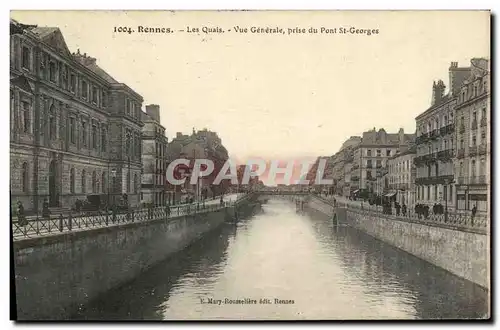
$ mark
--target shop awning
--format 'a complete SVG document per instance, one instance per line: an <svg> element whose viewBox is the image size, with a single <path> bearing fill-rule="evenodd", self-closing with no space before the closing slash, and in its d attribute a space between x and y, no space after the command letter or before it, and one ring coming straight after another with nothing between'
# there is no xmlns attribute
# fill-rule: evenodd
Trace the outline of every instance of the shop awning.
<svg viewBox="0 0 500 330"><path fill-rule="evenodd" d="M384 195L386 197L392 197L397 194L395 193L397 192L390 192Z"/></svg>

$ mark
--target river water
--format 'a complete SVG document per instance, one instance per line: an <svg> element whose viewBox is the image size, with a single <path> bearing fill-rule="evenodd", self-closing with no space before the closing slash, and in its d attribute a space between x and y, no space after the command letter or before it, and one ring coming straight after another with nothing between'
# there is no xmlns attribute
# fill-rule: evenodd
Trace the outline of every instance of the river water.
<svg viewBox="0 0 500 330"><path fill-rule="evenodd" d="M188 248L145 273L131 283L111 292L82 309L76 319L111 320L270 320L304 320L411 319L481 318L488 312L488 293L482 288L371 237L352 228L334 226L326 217L315 214L297 214L293 203L280 200L269 200L259 212L234 224L225 224Z"/></svg>

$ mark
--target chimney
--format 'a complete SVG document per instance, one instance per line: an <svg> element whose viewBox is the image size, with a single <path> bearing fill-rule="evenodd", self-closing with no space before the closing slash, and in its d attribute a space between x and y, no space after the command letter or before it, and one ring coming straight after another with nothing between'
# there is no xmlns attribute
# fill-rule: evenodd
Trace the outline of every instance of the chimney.
<svg viewBox="0 0 500 330"><path fill-rule="evenodd" d="M440 104L444 97L445 86L443 81L442 80L438 80L437 84L434 80L433 84L432 103L432 105Z"/></svg>
<svg viewBox="0 0 500 330"><path fill-rule="evenodd" d="M399 137L399 145L404 144L405 140L404 128L400 128L398 133Z"/></svg>
<svg viewBox="0 0 500 330"><path fill-rule="evenodd" d="M146 113L155 120L155 121L160 122L160 109L159 105L154 104L150 104L145 106L146 110Z"/></svg>

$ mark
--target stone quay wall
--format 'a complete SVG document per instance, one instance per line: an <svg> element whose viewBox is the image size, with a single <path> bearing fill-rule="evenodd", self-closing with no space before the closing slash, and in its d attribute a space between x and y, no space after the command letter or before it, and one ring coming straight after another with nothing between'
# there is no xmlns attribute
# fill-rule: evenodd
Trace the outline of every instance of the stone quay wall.
<svg viewBox="0 0 500 330"><path fill-rule="evenodd" d="M460 277L470 281L487 289L490 289L490 235L471 230L451 228L436 224L431 224L406 221L395 216L378 214L366 211L341 207L335 210L339 223L346 224L417 257L442 268ZM309 202L309 207L330 216L332 204L312 195Z"/></svg>
<svg viewBox="0 0 500 330"><path fill-rule="evenodd" d="M216 211L147 222L130 223L117 226L65 233L58 235L23 240L14 242L13 247L17 313L18 320L48 320L66 319L75 313L79 307L111 289L118 287L132 280L152 266L186 247L223 223L235 217L235 206ZM245 200L238 205L245 206Z"/></svg>

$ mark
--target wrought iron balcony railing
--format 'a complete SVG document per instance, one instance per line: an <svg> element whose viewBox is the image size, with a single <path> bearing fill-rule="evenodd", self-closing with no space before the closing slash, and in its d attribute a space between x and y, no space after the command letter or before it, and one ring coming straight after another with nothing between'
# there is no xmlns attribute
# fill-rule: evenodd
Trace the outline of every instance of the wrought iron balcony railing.
<svg viewBox="0 0 500 330"><path fill-rule="evenodd" d="M482 185L486 184L486 177L485 175L481 175L479 176L471 176L469 179L469 184L474 185Z"/></svg>
<svg viewBox="0 0 500 330"><path fill-rule="evenodd" d="M487 144L483 143L478 146L478 154L481 155L485 155L487 152Z"/></svg>
<svg viewBox="0 0 500 330"><path fill-rule="evenodd" d="M478 149L477 145L475 146L469 146L469 156L476 156L478 153Z"/></svg>

